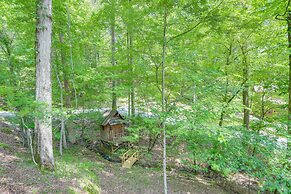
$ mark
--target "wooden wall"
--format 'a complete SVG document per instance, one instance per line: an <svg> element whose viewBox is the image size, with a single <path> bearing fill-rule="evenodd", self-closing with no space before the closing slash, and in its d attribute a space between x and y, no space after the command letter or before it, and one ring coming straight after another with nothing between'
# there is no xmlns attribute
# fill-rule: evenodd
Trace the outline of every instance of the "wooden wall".
<svg viewBox="0 0 291 194"><path fill-rule="evenodd" d="M103 126L103 129L101 131L101 137L103 140L107 140L112 141L116 138L120 137L120 135L123 135L124 131L124 126L122 124L118 124L110 126L109 124L105 126Z"/></svg>

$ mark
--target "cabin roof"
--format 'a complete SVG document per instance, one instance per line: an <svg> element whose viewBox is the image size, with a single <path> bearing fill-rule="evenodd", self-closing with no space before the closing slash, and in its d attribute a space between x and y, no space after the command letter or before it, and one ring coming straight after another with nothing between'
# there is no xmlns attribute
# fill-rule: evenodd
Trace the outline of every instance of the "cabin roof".
<svg viewBox="0 0 291 194"><path fill-rule="evenodd" d="M104 119L101 125L104 126L108 124L112 125L122 123L124 122L120 122L120 120L124 120L124 119L121 115L117 110L107 110L105 111L104 111L102 115L103 115ZM113 117L117 116L120 118L115 118Z"/></svg>

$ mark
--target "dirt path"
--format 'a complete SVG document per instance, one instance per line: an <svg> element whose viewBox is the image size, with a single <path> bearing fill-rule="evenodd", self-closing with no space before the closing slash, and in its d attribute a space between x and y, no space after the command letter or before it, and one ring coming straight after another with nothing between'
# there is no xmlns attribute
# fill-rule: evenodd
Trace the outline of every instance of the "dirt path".
<svg viewBox="0 0 291 194"><path fill-rule="evenodd" d="M18 137L11 130L8 126L0 122L0 194L25 193L86 193L123 194L158 194L163 193L163 185L162 172L158 169L148 169L136 166L128 170L120 169L120 164L116 163L112 163L105 160L98 155L83 148L79 147L68 150L66 154L61 158L56 155L56 171L52 173L42 173L31 161L30 156L22 146ZM186 178L176 174L169 173L169 193L186 194L224 194L228 193L218 186L209 180L196 176Z"/></svg>

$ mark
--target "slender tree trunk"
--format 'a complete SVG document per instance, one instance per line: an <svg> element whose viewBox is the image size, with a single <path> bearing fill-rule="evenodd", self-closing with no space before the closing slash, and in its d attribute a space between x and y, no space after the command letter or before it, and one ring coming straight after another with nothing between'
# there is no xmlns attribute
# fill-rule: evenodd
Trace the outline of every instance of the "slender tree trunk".
<svg viewBox="0 0 291 194"><path fill-rule="evenodd" d="M133 63L132 46L132 33L130 33L129 36L129 46L130 50L129 55L129 61L130 69L132 77L131 82L131 91L130 89L131 95L130 93L131 97L131 116L134 117L135 115L135 93L134 76L134 67Z"/></svg>
<svg viewBox="0 0 291 194"><path fill-rule="evenodd" d="M223 124L225 112L225 110L223 110L227 107L223 107L223 109L221 113L219 122L219 126L222 126Z"/></svg>
<svg viewBox="0 0 291 194"><path fill-rule="evenodd" d="M63 110L64 106L68 108L71 107L71 102L70 89L68 77L68 68L69 68L66 62L65 54L64 47L63 49L64 43L63 35L64 34L60 33L61 52L61 61L63 72L63 83L64 87L63 87L60 79L59 78L59 74L57 70L57 76L61 92L61 98L60 96L61 104L61 112L63 112ZM67 148L67 141L65 123L65 118L62 117L61 122L61 136L62 146L65 148ZM64 96L65 93L65 97ZM65 102L64 101L65 98Z"/></svg>
<svg viewBox="0 0 291 194"><path fill-rule="evenodd" d="M36 38L36 100L41 103L39 110L42 116L36 117L35 131L39 132L38 133L38 141L39 143L38 148L38 153L40 158L41 166L50 169L54 169L53 145L52 142L52 121L51 116L52 98L51 75L51 46L52 24L52 0L38 0L37 7L37 15Z"/></svg>
<svg viewBox="0 0 291 194"><path fill-rule="evenodd" d="M64 105L63 88L62 83L59 77L58 68L56 67L55 69L56 75L60 90L60 98L61 114L62 112L61 118L61 122L60 137L59 148L60 148L59 152L60 150L60 155L62 155L63 151L63 147L66 148L67 148L66 138L65 131L65 118L63 114L64 114Z"/></svg>
<svg viewBox="0 0 291 194"><path fill-rule="evenodd" d="M244 80L241 84L240 88L228 99L222 109L222 112L220 118L219 126L222 126L223 122L223 119L225 114L225 110L229 105L232 101L241 91L242 89L243 91L246 80Z"/></svg>
<svg viewBox="0 0 291 194"><path fill-rule="evenodd" d="M261 98L261 113L260 118L261 116L261 121L263 121L265 116L265 97L266 93L263 91Z"/></svg>
<svg viewBox="0 0 291 194"><path fill-rule="evenodd" d="M261 128L262 130L263 124L263 123L265 115L265 96L266 94L263 88L263 92L261 98L261 109L260 118L261 124L259 126L257 131L256 131L259 135ZM257 147L254 143L252 150L252 156L255 156Z"/></svg>
<svg viewBox="0 0 291 194"><path fill-rule="evenodd" d="M249 92L249 65L247 59L247 54L246 49L244 45L241 45L241 49L243 58L242 64L243 62L243 78L245 81L245 83L243 91L243 102L244 108L243 121L243 125L248 129L249 129L250 119L250 113Z"/></svg>
<svg viewBox="0 0 291 194"><path fill-rule="evenodd" d="M131 68L130 59L130 45L129 41L130 42L129 27L127 25L127 47L128 57L127 55L128 60L128 64L129 68ZM131 117L131 88L130 86L128 93L128 117ZM130 79L130 83L132 82ZM132 77L129 78L132 79Z"/></svg>
<svg viewBox="0 0 291 194"><path fill-rule="evenodd" d="M291 53L289 53L289 85L288 90L289 94L288 107L288 132L291 136ZM291 46L291 14L289 9L288 14L287 20L288 24L288 47L290 50Z"/></svg>
<svg viewBox="0 0 291 194"><path fill-rule="evenodd" d="M78 103L77 90L75 84L75 76L74 67L73 58L72 47L73 47L72 43L71 30L71 26L70 11L68 5L66 5L67 15L68 21L67 26L68 24L68 31L70 52L70 63L71 67L72 81L74 91L75 105L76 110L78 107Z"/></svg>
<svg viewBox="0 0 291 194"><path fill-rule="evenodd" d="M129 89L128 94L128 117L131 117L131 93Z"/></svg>
<svg viewBox="0 0 291 194"><path fill-rule="evenodd" d="M62 143L64 148L67 149L67 141L66 136L67 138L66 133L65 122L65 118L62 118L61 125L61 131L62 135L61 133L62 139Z"/></svg>
<svg viewBox="0 0 291 194"><path fill-rule="evenodd" d="M10 37L8 33L4 28L1 32L0 30L0 38L2 38L2 40L0 40L0 47L4 53L7 60L7 62L8 68L10 72L9 79L10 85L16 85L16 82L14 72L14 66L12 58L12 46L14 38Z"/></svg>
<svg viewBox="0 0 291 194"><path fill-rule="evenodd" d="M94 54L94 59L95 65L94 63L95 67L98 67L99 63L99 51L97 50L97 46L98 45L94 44L94 52L93 56ZM93 41L95 41L94 39Z"/></svg>
<svg viewBox="0 0 291 194"><path fill-rule="evenodd" d="M135 117L135 88L132 84L131 93L131 116L134 117Z"/></svg>
<svg viewBox="0 0 291 194"><path fill-rule="evenodd" d="M228 102L227 104L228 98L228 89L229 81L227 69L226 70L226 87L224 96L222 110L220 115L219 126L222 126L224 121L224 116L226 112L226 110L225 110L228 106Z"/></svg>
<svg viewBox="0 0 291 194"><path fill-rule="evenodd" d="M115 30L115 15L113 14L111 22L111 60L112 66L115 66L116 64L115 54L116 52L116 47ZM112 109L115 110L117 109L117 101L116 88L116 80L113 79L112 82ZM115 12L115 6L113 3L113 9Z"/></svg>
<svg viewBox="0 0 291 194"><path fill-rule="evenodd" d="M25 118L21 117L21 125L24 129L25 128L24 130L23 128L24 132L25 130L26 128L26 130L25 134L23 135L25 135L27 140L26 139L27 144L27 148L29 148L31 153L32 160L36 166L37 165L38 165L35 160L34 156L35 156L32 143L33 143L32 137L31 134L31 129L28 127L27 126L24 121L24 119Z"/></svg>
<svg viewBox="0 0 291 194"><path fill-rule="evenodd" d="M289 6L290 6L291 1L289 0L288 1L284 15L278 14L277 15L275 18L279 20L286 20L287 22L288 43L289 59L289 64L288 62L289 68L289 82L288 91L289 95L288 100L288 121L287 125L288 129L288 134L291 135L291 54L290 50L291 46L291 11ZM291 142L288 138L287 147L287 151L286 158L290 158L291 153L290 150ZM279 18L286 16L287 13L287 17L285 18ZM277 191L276 189L275 194Z"/></svg>
<svg viewBox="0 0 291 194"><path fill-rule="evenodd" d="M289 82L288 91L289 95L288 104L288 134L291 135L291 55L290 51L291 45L291 11L288 7L288 14L287 18L288 28L288 39L289 57ZM287 145L287 154L286 156L287 158L290 157L291 153L290 155L291 140L288 140Z"/></svg>
<svg viewBox="0 0 291 194"><path fill-rule="evenodd" d="M231 42L229 47L228 50L228 55L227 53L225 72L226 79L225 88L226 86L223 100L223 105L221 113L219 122L219 126L222 126L223 124L224 118L226 111L225 109L227 108L229 104L228 102L228 98L229 88L228 90L229 84L228 70L228 66L229 66L231 62L230 63L230 58L232 54L232 42Z"/></svg>
<svg viewBox="0 0 291 194"><path fill-rule="evenodd" d="M12 53L11 48L8 49L7 47L8 53L8 57L7 55L9 67L10 73L10 79L11 85L16 85L16 81L14 71L14 65L12 59Z"/></svg>
<svg viewBox="0 0 291 194"><path fill-rule="evenodd" d="M60 32L59 37L61 45L61 60L63 72L63 82L65 94L65 101L64 103L65 107L69 108L71 105L70 87L68 77L69 72L68 71L69 66L67 65L66 61L66 57L64 49L64 40L62 32L61 34Z"/></svg>
<svg viewBox="0 0 291 194"><path fill-rule="evenodd" d="M133 57L132 50L133 52L132 45L132 27L129 21L128 20L127 31L127 41L128 59L128 63L130 70L131 77L130 82L129 99L129 104L130 102L129 109L130 109L129 112L130 112L129 115L133 117L135 116L135 93L134 78L134 74L133 76L134 70L133 61ZM131 0L128 0L129 6L130 8L131 6Z"/></svg>
<svg viewBox="0 0 291 194"><path fill-rule="evenodd" d="M196 104L197 103L197 99L196 88L197 88L196 84L194 84L193 89L193 104Z"/></svg>
<svg viewBox="0 0 291 194"><path fill-rule="evenodd" d="M166 111L165 108L165 96L165 69L166 63L165 65L166 55L166 47L167 39L166 35L167 27L167 5L165 5L164 15L163 26L163 43L162 62L162 110L163 116ZM163 171L164 189L164 193L166 194L168 193L167 180L167 175L166 171L167 165L166 144L166 128L164 120L164 117L162 121L163 135Z"/></svg>

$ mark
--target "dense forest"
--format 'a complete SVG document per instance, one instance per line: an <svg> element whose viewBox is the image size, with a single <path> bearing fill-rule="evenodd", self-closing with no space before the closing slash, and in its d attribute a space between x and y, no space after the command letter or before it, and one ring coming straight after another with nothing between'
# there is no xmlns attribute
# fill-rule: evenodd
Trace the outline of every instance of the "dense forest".
<svg viewBox="0 0 291 194"><path fill-rule="evenodd" d="M146 185L148 190L103 192L111 193L184 193L172 184L173 171L186 173L186 176L206 176L211 179L228 179L237 175L246 177L249 194L251 181L256 192L263 193L290 193L291 187L290 159L291 109L291 0L99 0L38 0L34 1L12 0L0 0L0 164L0 193L58 193L58 190L34 191L12 190L18 179L13 180L8 189L5 154L13 154L16 149L10 148L14 135L18 137L18 145L26 151L18 156L28 160L21 165L31 165L30 171L47 174L53 177L69 174L77 179L83 179L75 175L77 167L67 168L69 163L76 165L87 175L81 177L91 177L95 168L102 173L102 165L121 165L111 161L119 157L123 165L129 157L128 146L133 150L131 157L136 156L132 170L141 170L137 176L149 173L160 173L159 191ZM102 183L93 182L93 177L89 185L80 183L75 193L102 193ZM90 160L98 155L102 155L97 165ZM76 154L85 151L87 160ZM106 135L107 148L103 140ZM145 180L135 184L146 184ZM194 193L208 193L202 190ZM67 180L73 179L68 175Z"/></svg>

